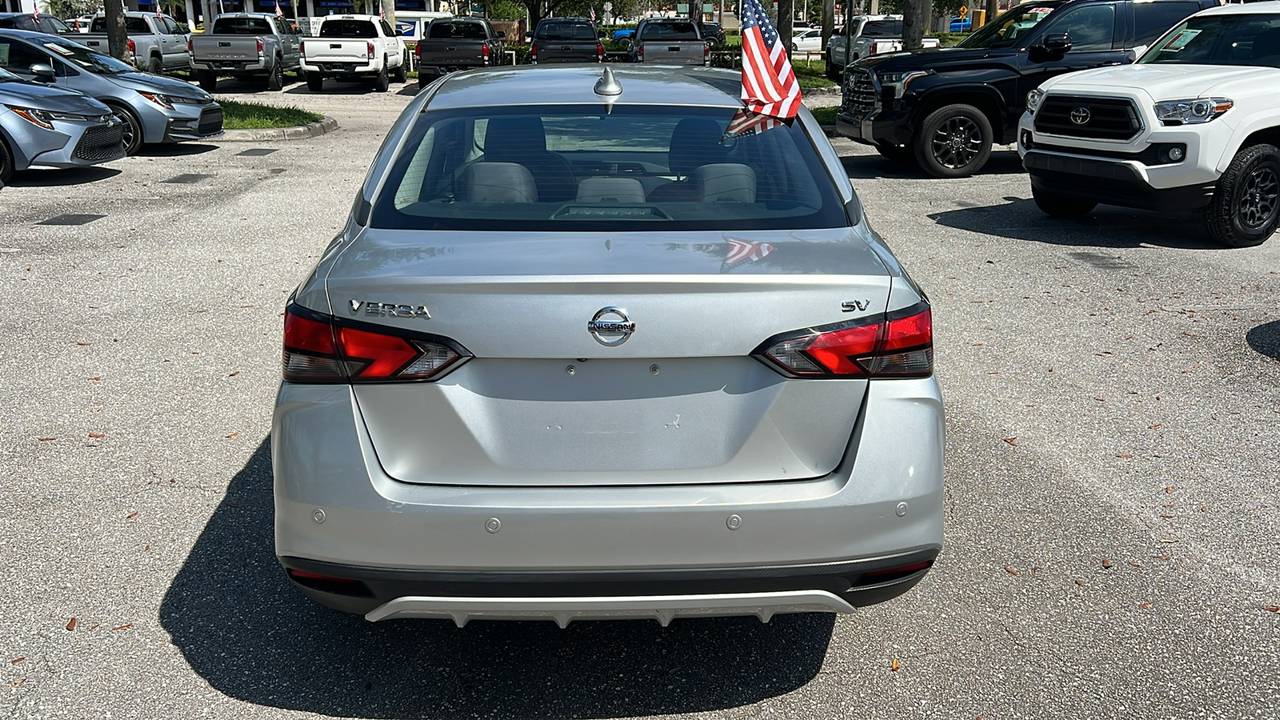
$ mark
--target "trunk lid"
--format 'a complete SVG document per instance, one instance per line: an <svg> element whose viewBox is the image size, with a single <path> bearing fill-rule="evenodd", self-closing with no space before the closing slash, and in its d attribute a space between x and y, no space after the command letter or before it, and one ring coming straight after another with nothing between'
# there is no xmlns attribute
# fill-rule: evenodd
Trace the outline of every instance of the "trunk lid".
<svg viewBox="0 0 1280 720"><path fill-rule="evenodd" d="M378 459L391 477L408 482L465 485L612 485L746 482L811 478L831 472L844 456L867 387L864 380L793 380L749 356L765 340L780 333L882 313L888 301L891 280L880 260L852 229L789 232L694 233L672 239L655 234L533 233L514 239L511 233L438 233L432 244L431 233L369 230L335 260L326 280L333 315L448 337L466 347L476 357L435 383L356 384L353 391ZM605 307L622 308L636 328L623 344L607 347L589 333L587 323ZM730 240L768 243L764 257L727 264ZM397 317L380 309L385 305L426 306L431 316ZM853 301L859 309L845 313L841 304Z"/></svg>

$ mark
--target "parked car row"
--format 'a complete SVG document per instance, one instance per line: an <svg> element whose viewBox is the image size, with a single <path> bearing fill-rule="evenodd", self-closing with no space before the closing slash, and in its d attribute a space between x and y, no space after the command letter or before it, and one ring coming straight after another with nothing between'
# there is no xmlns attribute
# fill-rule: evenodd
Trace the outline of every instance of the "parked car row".
<svg viewBox="0 0 1280 720"><path fill-rule="evenodd" d="M162 144L211 138L223 132L222 109L207 92L179 80L140 72L134 67L71 40L80 35L62 36L19 30L0 30L0 129L0 181L31 166L67 167L105 162L136 153L145 144Z"/></svg>
<svg viewBox="0 0 1280 720"><path fill-rule="evenodd" d="M916 162L936 178L966 178L984 167L995 143L1015 143L1030 175L1035 202L1047 214L1058 217L1082 216L1101 204L1161 210L1199 210L1211 238L1230 246L1257 245L1273 234L1280 219L1280 106L1273 89L1280 86L1280 3L1220 6L1217 0L1051 0L1014 7L955 48L862 59L847 67L836 132L875 147L888 158Z"/></svg>

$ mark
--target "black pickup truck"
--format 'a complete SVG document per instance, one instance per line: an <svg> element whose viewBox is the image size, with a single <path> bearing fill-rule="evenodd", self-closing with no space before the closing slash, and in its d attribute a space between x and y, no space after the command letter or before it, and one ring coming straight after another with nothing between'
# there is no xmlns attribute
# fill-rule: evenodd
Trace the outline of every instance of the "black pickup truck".
<svg viewBox="0 0 1280 720"><path fill-rule="evenodd" d="M531 63L536 64L569 63L598 63L604 61L605 52L594 25L590 20L581 18L548 18L539 22L534 32L527 34L531 41L530 47Z"/></svg>
<svg viewBox="0 0 1280 720"><path fill-rule="evenodd" d="M416 44L415 51L419 88L424 87L439 76L450 72L499 65L502 61L505 32L495 31L487 19L475 18L451 17L432 20L423 31L423 38Z"/></svg>
<svg viewBox="0 0 1280 720"><path fill-rule="evenodd" d="M1051 76L1071 71L1133 62L1155 39L1193 13L1222 4L1217 0L1048 0L1018 5L972 34L956 47L872 56L847 66L836 132L875 147L885 156L895 160L916 161L932 176L945 178L969 177L986 164L994 143L1013 143L1027 94Z"/></svg>

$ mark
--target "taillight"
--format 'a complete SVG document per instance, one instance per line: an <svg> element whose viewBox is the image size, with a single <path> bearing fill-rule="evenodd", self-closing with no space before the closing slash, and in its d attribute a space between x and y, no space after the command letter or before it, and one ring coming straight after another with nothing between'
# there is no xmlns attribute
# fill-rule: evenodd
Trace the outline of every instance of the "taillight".
<svg viewBox="0 0 1280 720"><path fill-rule="evenodd" d="M709 64L710 54L710 44L704 44L704 66Z"/></svg>
<svg viewBox="0 0 1280 720"><path fill-rule="evenodd" d="M257 51L260 56L264 54L265 47L264 42L262 38L257 38L256 44L257 46Z"/></svg>
<svg viewBox="0 0 1280 720"><path fill-rule="evenodd" d="M192 38L188 38L188 49L189 53L194 54L194 43Z"/></svg>
<svg viewBox="0 0 1280 720"><path fill-rule="evenodd" d="M422 54L422 47L420 44L416 44L414 48L414 52L416 57L420 59Z"/></svg>
<svg viewBox="0 0 1280 720"><path fill-rule="evenodd" d="M482 46L482 59L484 64L488 65L490 61L490 47L486 44Z"/></svg>
<svg viewBox="0 0 1280 720"><path fill-rule="evenodd" d="M602 43L597 43L597 56L598 62L603 62L605 52L604 47Z"/></svg>
<svg viewBox="0 0 1280 720"><path fill-rule="evenodd" d="M136 55L136 42L132 39L127 39L127 43L128 51L131 55Z"/></svg>
<svg viewBox="0 0 1280 720"><path fill-rule="evenodd" d="M367 49L366 55L368 58L372 58L375 52L373 42L366 42L366 51Z"/></svg>
<svg viewBox="0 0 1280 720"><path fill-rule="evenodd" d="M530 48L531 63L536 65L537 61L538 47L535 41L534 43L531 43Z"/></svg>
<svg viewBox="0 0 1280 720"><path fill-rule="evenodd" d="M640 61L643 61L644 55L644 46L639 44L637 46L637 56Z"/></svg>
<svg viewBox="0 0 1280 720"><path fill-rule="evenodd" d="M299 46L299 50L300 54L305 54L305 41L300 41Z"/></svg>
<svg viewBox="0 0 1280 720"><path fill-rule="evenodd" d="M922 303L907 309L838 324L812 328L771 338L758 349L755 355L789 376L812 378L891 377L924 377L933 373L933 354L931 312L929 306Z"/></svg>
<svg viewBox="0 0 1280 720"><path fill-rule="evenodd" d="M309 383L326 382L393 382L434 380L471 356L464 349L442 338L412 334L402 334L372 325L336 324L333 318L292 306L286 312L284 330L283 375L286 381Z"/></svg>

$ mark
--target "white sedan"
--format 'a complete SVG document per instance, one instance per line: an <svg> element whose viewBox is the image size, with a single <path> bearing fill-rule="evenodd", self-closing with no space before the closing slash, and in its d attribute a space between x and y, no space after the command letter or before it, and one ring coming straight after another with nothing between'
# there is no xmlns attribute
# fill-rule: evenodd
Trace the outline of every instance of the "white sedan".
<svg viewBox="0 0 1280 720"><path fill-rule="evenodd" d="M801 31L794 35L792 39L792 52L815 52L819 53L823 51L822 34L821 29L811 29Z"/></svg>

